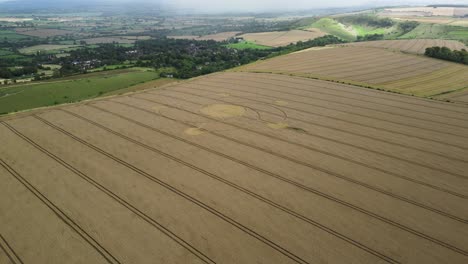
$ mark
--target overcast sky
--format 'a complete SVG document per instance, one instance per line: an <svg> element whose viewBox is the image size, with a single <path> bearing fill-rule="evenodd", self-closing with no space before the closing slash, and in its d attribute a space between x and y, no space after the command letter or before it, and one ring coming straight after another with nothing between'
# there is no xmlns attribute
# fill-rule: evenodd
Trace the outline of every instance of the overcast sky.
<svg viewBox="0 0 468 264"><path fill-rule="evenodd" d="M217 11L226 12L249 11L291 11L317 8L336 7L344 7L368 5L378 6L401 5L450 4L468 4L468 0L0 0L0 2L9 1L25 1L34 2L45 1L49 2L54 1L62 3L94 3L100 1L115 3L132 3L139 2L162 3L178 9L195 9L193 10L212 12Z"/></svg>
<svg viewBox="0 0 468 264"><path fill-rule="evenodd" d="M173 6L180 8L182 7L200 10L241 11L263 11L274 10L279 11L283 10L287 11L316 8L337 7L344 7L368 5L382 6L393 5L410 5L443 4L468 4L468 0L160 0Z"/></svg>

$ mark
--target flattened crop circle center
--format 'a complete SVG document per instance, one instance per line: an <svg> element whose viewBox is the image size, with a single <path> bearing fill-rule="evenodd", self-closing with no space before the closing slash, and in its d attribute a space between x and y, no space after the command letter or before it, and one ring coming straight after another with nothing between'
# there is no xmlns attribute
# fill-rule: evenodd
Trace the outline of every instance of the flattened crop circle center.
<svg viewBox="0 0 468 264"><path fill-rule="evenodd" d="M208 105L201 108L200 112L206 115L217 118L224 118L239 117L244 115L246 111L244 107L236 105L222 104L211 104L213 105Z"/></svg>

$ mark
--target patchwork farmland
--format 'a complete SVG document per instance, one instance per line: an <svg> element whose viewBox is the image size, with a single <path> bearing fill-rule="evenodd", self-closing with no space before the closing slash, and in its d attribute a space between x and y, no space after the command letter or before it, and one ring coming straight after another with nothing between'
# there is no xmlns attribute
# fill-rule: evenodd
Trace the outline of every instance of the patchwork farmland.
<svg viewBox="0 0 468 264"><path fill-rule="evenodd" d="M0 189L0 203L3 210L0 219L0 259L18 263L140 263L468 263L467 199L468 195L468 107L319 80L272 73L228 72L210 75L151 90L6 116L0 119ZM334 48L341 56L348 51L357 56L362 48ZM365 49L372 59L387 54L380 49ZM444 69L436 61L428 67ZM300 55L310 60L310 54L306 52Z"/></svg>
<svg viewBox="0 0 468 264"><path fill-rule="evenodd" d="M292 43L296 43L299 41L305 41L327 35L318 29L310 29L308 30L298 30L282 31L272 32L250 33L245 34L238 36L245 39L245 40L253 42L257 44L266 46L275 47L286 46Z"/></svg>
<svg viewBox="0 0 468 264"><path fill-rule="evenodd" d="M176 36L168 36L168 38L177 39L184 39L201 40L205 40L224 41L234 37L238 34L242 32L235 32L225 32L207 35L201 36L188 35Z"/></svg>
<svg viewBox="0 0 468 264"><path fill-rule="evenodd" d="M399 52L378 48L356 47L351 46L322 49L312 49L291 54L252 64L242 67L238 71L264 72L300 76L353 84L368 87L393 91L406 94L424 97L435 97L468 88L468 66L420 56L405 54Z"/></svg>
<svg viewBox="0 0 468 264"><path fill-rule="evenodd" d="M383 10L382 14L388 15L399 16L432 16L459 17L463 17L468 14L468 8L463 6L464 7L438 7L436 8L428 6L426 7L414 7L392 8L388 8Z"/></svg>
<svg viewBox="0 0 468 264"><path fill-rule="evenodd" d="M39 37L44 38L58 36L70 34L74 34L76 32L71 31L56 29L46 29L26 28L19 28L15 30L17 31L16 32L20 34L35 37Z"/></svg>

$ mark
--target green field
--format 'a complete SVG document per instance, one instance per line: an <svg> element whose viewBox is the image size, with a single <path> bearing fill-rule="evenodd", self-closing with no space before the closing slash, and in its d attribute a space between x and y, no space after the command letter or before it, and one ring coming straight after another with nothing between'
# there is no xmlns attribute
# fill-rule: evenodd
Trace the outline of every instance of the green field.
<svg viewBox="0 0 468 264"><path fill-rule="evenodd" d="M341 24L335 20L330 18L323 18L315 22L310 26L308 27L316 28L320 29L320 30L329 34L334 35L341 38L345 40L351 41L356 39L356 36L355 36L350 32L344 28L343 24Z"/></svg>
<svg viewBox="0 0 468 264"><path fill-rule="evenodd" d="M228 44L227 47L243 50L244 49L258 49L262 50L271 49L272 47L261 45L252 42L246 41L242 41L244 42L234 43Z"/></svg>
<svg viewBox="0 0 468 264"><path fill-rule="evenodd" d="M125 67L131 67L134 65L132 64L117 64L115 65L109 65L101 67L95 68L88 71L91 72L96 72L110 70L114 70Z"/></svg>
<svg viewBox="0 0 468 264"><path fill-rule="evenodd" d="M14 53L14 52L4 49L0 49L0 57L3 56L13 55Z"/></svg>
<svg viewBox="0 0 468 264"><path fill-rule="evenodd" d="M352 25L358 36L362 36L374 34L386 34L387 32L387 30L383 28L371 28L359 25Z"/></svg>
<svg viewBox="0 0 468 264"><path fill-rule="evenodd" d="M13 60L17 63L30 62L32 61L32 59L31 57L27 57L22 55L14 54L10 54L8 55L4 55L0 56L0 59L7 60Z"/></svg>
<svg viewBox="0 0 468 264"><path fill-rule="evenodd" d="M451 39L464 41L468 41L468 28L466 27L445 25L441 24L434 24L422 23L411 31L398 38L407 39L419 38L442 39Z"/></svg>
<svg viewBox="0 0 468 264"><path fill-rule="evenodd" d="M60 53L75 50L81 47L82 46L72 45L35 45L37 46L33 46L25 48L19 49L20 53L25 54L34 54L38 52L40 52L50 54Z"/></svg>
<svg viewBox="0 0 468 264"><path fill-rule="evenodd" d="M8 30L0 30L0 41L6 41L4 40L11 41L17 41L19 40L31 38L31 37L23 35L17 34L16 32Z"/></svg>
<svg viewBox="0 0 468 264"><path fill-rule="evenodd" d="M129 70L109 71L84 75L80 75L78 79L69 78L67 79L58 79L48 82L32 83L21 85L7 86L0 89L0 112L2 114L35 108L79 101L96 97L108 93L129 87L141 83L156 79L160 76L154 71L135 69Z"/></svg>

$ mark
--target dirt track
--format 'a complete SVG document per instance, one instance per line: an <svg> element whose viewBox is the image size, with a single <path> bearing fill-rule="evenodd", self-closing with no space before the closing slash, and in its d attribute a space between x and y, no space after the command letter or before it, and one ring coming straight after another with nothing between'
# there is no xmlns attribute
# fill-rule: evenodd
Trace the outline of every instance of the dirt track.
<svg viewBox="0 0 468 264"><path fill-rule="evenodd" d="M185 82L162 89L114 97L4 118L0 126L0 179L2 183L0 193L0 263L96 263L435 263L466 263L468 259L468 186L465 182L468 178L468 107L386 93L322 81L271 74L241 73L219 73Z"/></svg>

